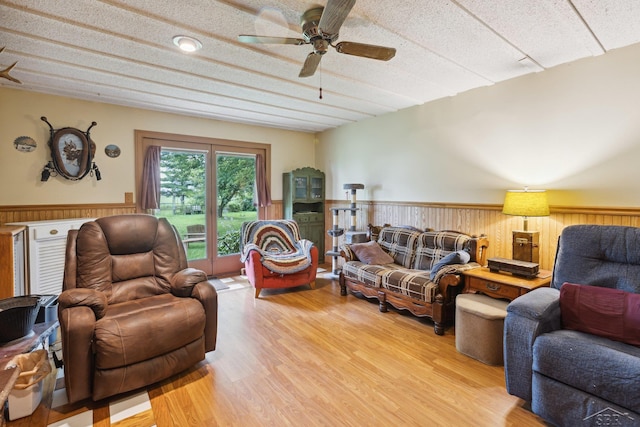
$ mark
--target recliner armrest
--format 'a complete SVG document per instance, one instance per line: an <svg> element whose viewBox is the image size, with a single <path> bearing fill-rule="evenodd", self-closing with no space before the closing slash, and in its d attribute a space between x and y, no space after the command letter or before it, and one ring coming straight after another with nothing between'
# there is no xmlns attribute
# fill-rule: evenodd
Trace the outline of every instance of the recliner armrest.
<svg viewBox="0 0 640 427"><path fill-rule="evenodd" d="M217 335L217 325L218 299L217 292L213 284L208 281L201 281L193 287L191 297L197 299L204 307L206 317L205 330L205 352L213 351L216 347Z"/></svg>
<svg viewBox="0 0 640 427"><path fill-rule="evenodd" d="M552 288L540 288L519 297L510 303L507 307L507 313L504 329L504 364L506 387L508 392L531 403L532 395L531 390L533 358L533 345L537 337L542 334L561 329L561 320L559 300L559 290Z"/></svg>
<svg viewBox="0 0 640 427"><path fill-rule="evenodd" d="M513 315L522 317L536 321L548 321L556 319L560 322L559 290L553 288L539 288L520 297L511 302L507 307L507 311Z"/></svg>
<svg viewBox="0 0 640 427"><path fill-rule="evenodd" d="M91 305L91 298L79 299L83 294L89 296L89 289L70 289L62 293L59 298L58 313L65 371L64 377L68 401L72 403L91 397L92 391L94 365L92 345L96 323L96 311L100 311L95 304ZM104 295L106 304L106 297L102 292L94 291L95 293ZM73 298L79 298L76 302ZM98 296L94 295L99 300Z"/></svg>
<svg viewBox="0 0 640 427"><path fill-rule="evenodd" d="M84 306L88 307L93 311L96 318L97 319L104 317L108 303L107 296L103 292L87 288L77 288L65 290L61 293L58 299L59 308L60 310L73 307Z"/></svg>
<svg viewBox="0 0 640 427"><path fill-rule="evenodd" d="M187 297L191 296L194 286L203 281L207 281L207 276L203 271L193 268L187 268L180 271L171 278L171 291L173 295L180 297Z"/></svg>
<svg viewBox="0 0 640 427"><path fill-rule="evenodd" d="M171 292L174 296L181 297L191 297L197 299L203 306L206 318L204 335L205 339L205 352L213 351L216 347L217 335L217 293L213 284L208 281L206 275L203 271L193 268L187 268L175 274L171 279Z"/></svg>

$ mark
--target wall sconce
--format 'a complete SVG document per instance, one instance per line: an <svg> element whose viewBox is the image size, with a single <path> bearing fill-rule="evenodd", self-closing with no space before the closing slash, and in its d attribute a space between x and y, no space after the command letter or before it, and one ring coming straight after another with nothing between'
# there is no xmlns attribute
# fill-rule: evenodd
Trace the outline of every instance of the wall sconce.
<svg viewBox="0 0 640 427"><path fill-rule="evenodd" d="M528 190L525 186L525 190L508 190L506 194L502 212L507 215L522 216L524 220L523 231L513 231L513 239L512 243L513 253L512 258L516 260L539 263L539 231L528 231L528 217L550 216L546 190Z"/></svg>

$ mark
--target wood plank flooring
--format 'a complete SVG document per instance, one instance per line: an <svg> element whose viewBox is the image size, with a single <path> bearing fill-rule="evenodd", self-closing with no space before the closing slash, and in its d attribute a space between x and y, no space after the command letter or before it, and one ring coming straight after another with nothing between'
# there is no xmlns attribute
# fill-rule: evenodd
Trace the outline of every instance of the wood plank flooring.
<svg viewBox="0 0 640 427"><path fill-rule="evenodd" d="M503 368L485 365L457 352L453 328L447 329L445 336L436 336L430 321L392 310L381 314L376 303L351 295L341 297L337 280L319 277L315 291L306 286L285 290L264 290L257 301L251 287L220 292L218 346L205 360L184 373L147 389L151 408L123 421L110 421L111 402L88 402L51 409L51 393L55 380L47 379L44 401L32 416L7 423L9 427L47 426L72 414L93 410L93 426L319 426L545 426L542 421L522 406L522 400L506 394Z"/></svg>

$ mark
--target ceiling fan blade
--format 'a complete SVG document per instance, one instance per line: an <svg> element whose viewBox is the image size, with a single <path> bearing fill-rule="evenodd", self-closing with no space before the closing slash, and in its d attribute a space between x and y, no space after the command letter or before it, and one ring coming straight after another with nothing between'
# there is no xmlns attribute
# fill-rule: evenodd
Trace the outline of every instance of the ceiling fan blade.
<svg viewBox="0 0 640 427"><path fill-rule="evenodd" d="M280 44L301 45L306 44L305 40L298 38L274 37L265 36L247 35L238 35L238 41L245 43L273 44Z"/></svg>
<svg viewBox="0 0 640 427"><path fill-rule="evenodd" d="M302 68L299 74L299 77L308 77L312 76L315 72L320 62L322 55L313 52L308 55Z"/></svg>
<svg viewBox="0 0 640 427"><path fill-rule="evenodd" d="M336 52L357 56L387 61L394 57L397 49L382 46L351 42L340 42L335 46Z"/></svg>
<svg viewBox="0 0 640 427"><path fill-rule="evenodd" d="M324 35L331 36L337 35L342 25L355 3L355 0L328 0L318 24L319 29Z"/></svg>

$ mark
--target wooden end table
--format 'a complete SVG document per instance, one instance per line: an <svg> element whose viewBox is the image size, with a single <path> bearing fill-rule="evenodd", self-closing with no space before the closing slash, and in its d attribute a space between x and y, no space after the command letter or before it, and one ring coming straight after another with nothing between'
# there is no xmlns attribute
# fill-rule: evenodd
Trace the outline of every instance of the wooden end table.
<svg viewBox="0 0 640 427"><path fill-rule="evenodd" d="M530 279L513 275L509 273L496 272L492 272L487 268L483 267L469 270L463 272L465 279L465 286L462 292L469 293L482 293L494 298L498 298L507 299L511 301L520 296L537 288L549 286L551 281L551 271L545 270L540 270L537 277Z"/></svg>

